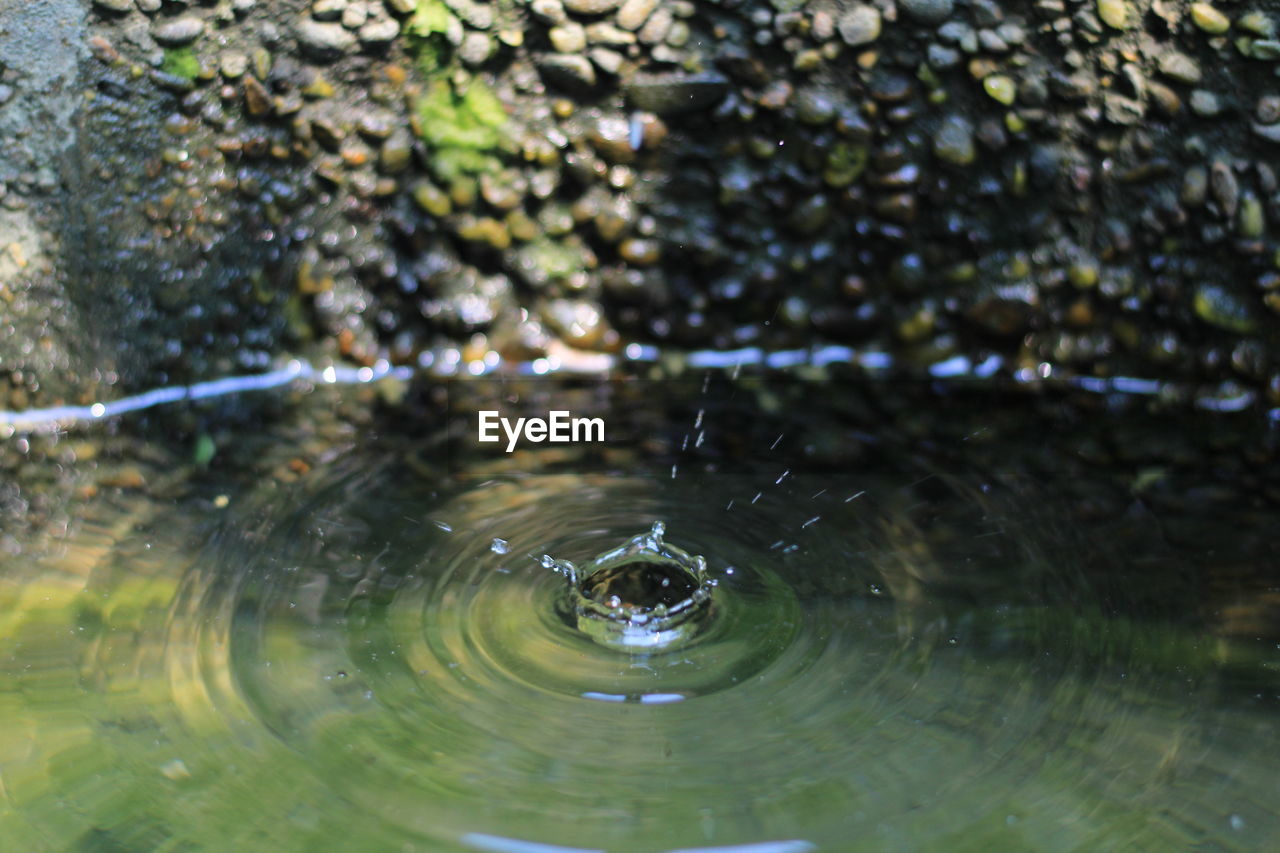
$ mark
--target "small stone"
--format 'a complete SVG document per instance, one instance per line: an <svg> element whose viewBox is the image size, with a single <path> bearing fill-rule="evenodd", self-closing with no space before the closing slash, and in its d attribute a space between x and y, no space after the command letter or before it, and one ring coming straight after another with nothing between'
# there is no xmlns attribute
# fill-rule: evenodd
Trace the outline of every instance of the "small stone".
<svg viewBox="0 0 1280 853"><path fill-rule="evenodd" d="M1191 3L1190 10L1193 22L1202 30L1211 34L1223 34L1232 26L1229 18L1209 3Z"/></svg>
<svg viewBox="0 0 1280 853"><path fill-rule="evenodd" d="M580 55L554 54L540 58L538 65L539 69L548 82L562 88L573 89L590 88L594 86L597 80L594 68L586 58Z"/></svg>
<svg viewBox="0 0 1280 853"><path fill-rule="evenodd" d="M1273 124L1280 121L1280 96L1274 95L1267 95L1259 98L1255 105L1255 116L1259 123L1266 125Z"/></svg>
<svg viewBox="0 0 1280 853"><path fill-rule="evenodd" d="M1261 201L1251 192L1246 192L1241 199L1237 227L1238 234L1241 238L1250 240L1260 238L1265 234L1266 228L1265 212Z"/></svg>
<svg viewBox="0 0 1280 853"><path fill-rule="evenodd" d="M973 126L969 120L960 115L951 115L943 120L933 138L933 151L938 158L953 165L966 166L972 164L976 158Z"/></svg>
<svg viewBox="0 0 1280 853"><path fill-rule="evenodd" d="M729 88L728 79L713 71L694 74L673 73L667 74L637 74L625 88L629 100L634 107L661 115L670 115L697 111L714 106L724 98Z"/></svg>
<svg viewBox="0 0 1280 853"><path fill-rule="evenodd" d="M963 57L958 50L939 44L933 43L928 46L926 55L929 66L939 70L949 69L958 65Z"/></svg>
<svg viewBox="0 0 1280 853"><path fill-rule="evenodd" d="M1208 284L1199 286L1194 296L1193 305L1196 314L1207 323L1231 332L1246 334L1252 333L1257 326L1253 311L1248 304L1241 300L1223 286Z"/></svg>
<svg viewBox="0 0 1280 853"><path fill-rule="evenodd" d="M586 26L585 33L587 42L593 45L603 45L617 47L628 46L636 43L637 36L606 21L599 21Z"/></svg>
<svg viewBox="0 0 1280 853"><path fill-rule="evenodd" d="M858 4L846 11L839 19L837 26L842 40L850 46L859 46L873 42L881 35L882 21L880 10L864 4Z"/></svg>
<svg viewBox="0 0 1280 853"><path fill-rule="evenodd" d="M565 24L551 28L547 34L554 49L560 53L571 54L579 53L586 49L587 41L586 34L582 25L576 22L566 22Z"/></svg>
<svg viewBox="0 0 1280 853"><path fill-rule="evenodd" d="M644 44L656 45L664 41L674 21L672 13L664 7L658 7L648 19L636 35L638 40Z"/></svg>
<svg viewBox="0 0 1280 853"><path fill-rule="evenodd" d="M549 25L556 25L564 23L568 18L561 0L533 0L530 6L532 13L542 22Z"/></svg>
<svg viewBox="0 0 1280 853"><path fill-rule="evenodd" d="M615 19L618 26L630 31L636 31L642 26L657 5L658 0L625 0L619 9Z"/></svg>
<svg viewBox="0 0 1280 853"><path fill-rule="evenodd" d="M399 15L407 15L415 11L417 0L384 0L385 4L389 12Z"/></svg>
<svg viewBox="0 0 1280 853"><path fill-rule="evenodd" d="M624 57L616 51L601 47L588 50L588 58L601 70L611 75L617 75L620 71L624 61Z"/></svg>
<svg viewBox="0 0 1280 853"><path fill-rule="evenodd" d="M1211 165L1209 173L1209 187L1212 197L1216 201L1223 216L1228 219L1232 218L1237 211L1239 200L1239 183L1231 167L1225 162L1218 160Z"/></svg>
<svg viewBox="0 0 1280 853"><path fill-rule="evenodd" d="M1012 79L1003 75L994 74L983 79L983 89L993 99L1006 106L1012 105L1017 95L1016 87Z"/></svg>
<svg viewBox="0 0 1280 853"><path fill-rule="evenodd" d="M421 209L432 216L440 218L448 215L452 209L452 204L449 196L432 183L423 180L413 189L413 197Z"/></svg>
<svg viewBox="0 0 1280 853"><path fill-rule="evenodd" d="M940 23L950 16L954 8L954 0L899 0L898 4L907 15L919 22L927 24L936 24Z"/></svg>
<svg viewBox="0 0 1280 853"><path fill-rule="evenodd" d="M794 103L796 118L803 124L814 126L821 126L827 124L833 120L837 113L837 105L833 98L826 92L820 89L806 88L797 93Z"/></svg>
<svg viewBox="0 0 1280 853"><path fill-rule="evenodd" d="M1208 90L1196 89L1190 94L1190 105L1192 112L1201 117L1211 117L1219 114L1222 110L1222 103L1216 94Z"/></svg>
<svg viewBox="0 0 1280 853"><path fill-rule="evenodd" d="M1197 207L1205 203L1207 199L1208 183L1208 171L1202 166L1196 165L1189 168L1184 175L1179 197L1180 201L1188 207Z"/></svg>
<svg viewBox="0 0 1280 853"><path fill-rule="evenodd" d="M367 47L381 47L389 44L400 34L400 25L394 18L384 18L367 21L358 31L358 37L361 44Z"/></svg>
<svg viewBox="0 0 1280 853"><path fill-rule="evenodd" d="M1269 40L1258 40L1253 42L1250 48L1250 54L1252 58L1264 61L1273 61L1280 60L1280 41L1267 39Z"/></svg>
<svg viewBox="0 0 1280 853"><path fill-rule="evenodd" d="M1117 30L1125 30L1128 26L1132 15L1127 0L1097 0L1096 5L1098 17L1108 26Z"/></svg>
<svg viewBox="0 0 1280 853"><path fill-rule="evenodd" d="M258 117L264 116L271 112L272 106L270 94L265 86L252 75L245 75L243 82L246 109L251 116Z"/></svg>
<svg viewBox="0 0 1280 853"><path fill-rule="evenodd" d="M486 33L472 30L466 33L458 49L458 54L463 63L471 67L476 67L484 64L492 56L494 49L493 41Z"/></svg>
<svg viewBox="0 0 1280 853"><path fill-rule="evenodd" d="M318 21L335 21L340 19L347 6L347 0L315 0L311 9L311 16Z"/></svg>
<svg viewBox="0 0 1280 853"><path fill-rule="evenodd" d="M401 128L394 131L385 141L380 152L380 167L386 174L397 174L406 170L411 162L413 139L407 130Z"/></svg>
<svg viewBox="0 0 1280 853"><path fill-rule="evenodd" d="M160 10L162 4L161 0L137 0L137 7L142 13L150 15Z"/></svg>
<svg viewBox="0 0 1280 853"><path fill-rule="evenodd" d="M157 42L166 46L179 46L189 44L201 35L204 30L204 23L201 19L193 17L180 17L155 26L153 30L153 35Z"/></svg>
<svg viewBox="0 0 1280 853"><path fill-rule="evenodd" d="M357 30L365 24L369 17L367 7L360 3L349 5L344 9L341 18L341 22L346 29Z"/></svg>
<svg viewBox="0 0 1280 853"><path fill-rule="evenodd" d="M602 15L620 6L621 0L565 0L564 7L577 14L586 15Z"/></svg>
<svg viewBox="0 0 1280 853"><path fill-rule="evenodd" d="M134 5L133 0L93 0L94 5L111 12L124 13L132 11Z"/></svg>
<svg viewBox="0 0 1280 853"><path fill-rule="evenodd" d="M1262 12L1253 11L1244 14L1236 22L1241 29L1263 38L1270 38L1275 35L1275 25L1271 18Z"/></svg>
<svg viewBox="0 0 1280 853"><path fill-rule="evenodd" d="M1170 51L1161 55L1158 61L1158 67L1161 73L1170 78L1186 84L1196 84L1201 80L1202 74L1198 64L1187 55L1176 51Z"/></svg>
<svg viewBox="0 0 1280 853"><path fill-rule="evenodd" d="M220 72L228 79L237 79L245 73L248 67L248 58L246 54L234 51L228 51L220 56Z"/></svg>
<svg viewBox="0 0 1280 853"><path fill-rule="evenodd" d="M294 29L300 49L317 61L334 61L357 44L357 37L338 23L319 22L308 18L301 18Z"/></svg>

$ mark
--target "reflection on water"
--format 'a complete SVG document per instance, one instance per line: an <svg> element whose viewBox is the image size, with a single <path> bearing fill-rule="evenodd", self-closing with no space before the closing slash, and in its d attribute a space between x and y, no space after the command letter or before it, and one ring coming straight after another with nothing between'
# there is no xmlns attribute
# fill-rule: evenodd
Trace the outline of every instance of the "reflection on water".
<svg viewBox="0 0 1280 853"><path fill-rule="evenodd" d="M1183 594L1180 561L1148 517L1080 524L1052 481L1035 483L926 462L884 446L839 457L818 430L784 441L772 421L749 428L736 409L694 394L693 442L636 429L637 440L585 460L562 450L467 456L456 436L368 440L277 477L220 479L211 471L175 500L124 500L109 492L85 504L71 537L50 554L11 560L0 584L0 832L7 849L106 850L199 849L536 850L521 841L616 852L774 843L751 851L962 849L1268 848L1280 841L1274 747L1275 648L1220 642L1194 614L1151 604ZM603 642L564 611L565 580L542 555L582 568L661 521L669 544L702 558L715 591L679 642ZM671 414L616 406L639 422Z"/></svg>

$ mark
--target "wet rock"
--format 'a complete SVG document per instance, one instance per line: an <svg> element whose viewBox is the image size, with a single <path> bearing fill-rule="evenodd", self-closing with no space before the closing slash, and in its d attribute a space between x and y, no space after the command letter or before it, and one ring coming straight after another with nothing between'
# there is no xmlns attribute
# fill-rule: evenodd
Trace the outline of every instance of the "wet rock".
<svg viewBox="0 0 1280 853"><path fill-rule="evenodd" d="M960 115L951 115L944 119L934 136L933 149L936 156L943 161L956 165L965 166L973 163L976 158L973 126L969 120Z"/></svg>
<svg viewBox="0 0 1280 853"><path fill-rule="evenodd" d="M400 24L392 18L373 19L361 26L358 31L358 38L361 44L367 47L382 47L388 45L400 34Z"/></svg>
<svg viewBox="0 0 1280 853"><path fill-rule="evenodd" d="M311 9L311 16L317 21L335 21L340 19L347 6L347 0L314 0Z"/></svg>
<svg viewBox="0 0 1280 853"><path fill-rule="evenodd" d="M937 24L947 19L954 10L954 0L899 0L898 6L909 16L919 22L927 24Z"/></svg>
<svg viewBox="0 0 1280 853"><path fill-rule="evenodd" d="M1017 96L1016 85L1012 79L1004 75L994 74L983 78L983 88L989 97L1006 106L1012 105Z"/></svg>
<svg viewBox="0 0 1280 853"><path fill-rule="evenodd" d="M1098 18L1109 27L1119 30L1127 29L1133 16L1127 0L1097 0L1096 5Z"/></svg>
<svg viewBox="0 0 1280 853"><path fill-rule="evenodd" d="M637 40L643 44L656 45L664 41L671 30L674 20L672 13L666 8L661 6L651 14L646 22L636 34Z"/></svg>
<svg viewBox="0 0 1280 853"><path fill-rule="evenodd" d="M1209 3L1192 3L1190 9L1192 20L1199 29L1211 34L1223 34L1232 26L1229 18Z"/></svg>
<svg viewBox="0 0 1280 853"><path fill-rule="evenodd" d="M137 6L139 10L146 14L152 14L160 9L162 5L161 0L137 0Z"/></svg>
<svg viewBox="0 0 1280 853"><path fill-rule="evenodd" d="M819 126L827 124L833 120L837 113L837 104L828 92L821 89L805 88L796 95L794 103L796 117L801 123L814 126Z"/></svg>
<svg viewBox="0 0 1280 853"><path fill-rule="evenodd" d="M486 33L477 31L468 31L458 48L458 57L468 66L475 67L484 64L492 55L494 51L494 42Z"/></svg>
<svg viewBox="0 0 1280 853"><path fill-rule="evenodd" d="M415 11L417 0L384 0L385 7L392 13L399 15L407 15Z"/></svg>
<svg viewBox="0 0 1280 853"><path fill-rule="evenodd" d="M633 31L640 29L658 4L658 0L625 0L620 7L616 16L617 25L624 29Z"/></svg>
<svg viewBox="0 0 1280 853"><path fill-rule="evenodd" d="M1193 307L1196 315L1209 324L1231 332L1246 334L1253 332L1257 325L1253 309L1234 294L1222 286L1213 284L1200 285L1196 291L1193 302Z"/></svg>
<svg viewBox="0 0 1280 853"><path fill-rule="evenodd" d="M1231 167L1226 163L1219 160L1212 164L1209 171L1209 188L1213 198L1217 203L1224 216L1229 219L1235 215L1239 201L1239 183Z"/></svg>
<svg viewBox="0 0 1280 853"><path fill-rule="evenodd" d="M672 115L706 109L720 102L728 92L728 80L720 74L713 72L690 74L676 72L667 74L637 74L625 88L628 100L635 108L661 115Z"/></svg>
<svg viewBox="0 0 1280 853"><path fill-rule="evenodd" d="M837 28L843 41L850 46L859 46L873 42L880 36L882 23L880 10L868 5L859 4L852 7L842 14L837 23Z"/></svg>
<svg viewBox="0 0 1280 853"><path fill-rule="evenodd" d="M561 53L571 54L581 52L586 49L587 41L585 30L582 25L576 22L569 21L564 24L550 29L548 36L554 49Z"/></svg>
<svg viewBox="0 0 1280 853"><path fill-rule="evenodd" d="M316 61L326 62L335 60L354 47L358 38L339 23L325 23L304 17L297 22L295 33L299 47L308 55Z"/></svg>
<svg viewBox="0 0 1280 853"><path fill-rule="evenodd" d="M1280 96L1274 95L1267 95L1259 98L1255 104L1255 117L1260 124L1267 125L1280 122Z"/></svg>
<svg viewBox="0 0 1280 853"><path fill-rule="evenodd" d="M160 24L153 29L153 36L158 43L167 46L179 46L189 44L201 35L204 30L204 23L201 19L193 17L180 17Z"/></svg>
<svg viewBox="0 0 1280 853"><path fill-rule="evenodd" d="M594 67L583 55L553 54L541 58L538 62L539 70L548 83L571 91L589 89L596 84L597 79Z"/></svg>
<svg viewBox="0 0 1280 853"><path fill-rule="evenodd" d="M1159 72L1176 81L1188 84L1195 84L1201 81L1202 75L1201 69L1195 61L1185 54L1175 51L1170 51L1161 55L1158 61Z"/></svg>
<svg viewBox="0 0 1280 853"><path fill-rule="evenodd" d="M265 86L252 75L246 75L243 80L244 93L246 110L251 116L260 117L270 114L272 107L271 96Z"/></svg>
<svg viewBox="0 0 1280 853"><path fill-rule="evenodd" d="M133 0L93 0L94 5L99 8L118 13L124 13L132 11L134 5Z"/></svg>
<svg viewBox="0 0 1280 853"><path fill-rule="evenodd" d="M1212 117L1218 115L1223 109L1221 101L1216 94L1208 90L1196 89L1191 94L1189 101L1192 112L1198 116L1205 117Z"/></svg>
<svg viewBox="0 0 1280 853"><path fill-rule="evenodd" d="M577 14L588 15L602 15L620 6L621 0L564 0L563 4L566 9Z"/></svg>
<svg viewBox="0 0 1280 853"><path fill-rule="evenodd" d="M545 24L554 25L561 24L568 20L563 4L558 0L533 0L530 6L533 15Z"/></svg>

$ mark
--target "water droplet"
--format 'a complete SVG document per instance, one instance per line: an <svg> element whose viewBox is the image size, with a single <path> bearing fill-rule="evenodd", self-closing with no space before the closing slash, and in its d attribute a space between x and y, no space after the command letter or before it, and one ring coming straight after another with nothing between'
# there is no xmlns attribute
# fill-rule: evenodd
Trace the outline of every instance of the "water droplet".
<svg viewBox="0 0 1280 853"><path fill-rule="evenodd" d="M508 541L500 538L494 538L491 545L490 550L497 554L507 554L509 551L509 545Z"/></svg>

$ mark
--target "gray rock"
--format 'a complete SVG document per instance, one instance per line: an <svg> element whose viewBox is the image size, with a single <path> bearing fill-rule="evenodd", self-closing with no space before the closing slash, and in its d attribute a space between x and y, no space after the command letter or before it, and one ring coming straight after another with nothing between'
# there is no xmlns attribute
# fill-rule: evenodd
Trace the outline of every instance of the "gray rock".
<svg viewBox="0 0 1280 853"><path fill-rule="evenodd" d="M664 74L637 74L625 88L628 99L635 108L652 112L661 115L671 115L702 110L713 106L723 99L729 88L728 80L718 73L706 72L695 74L676 73Z"/></svg>
<svg viewBox="0 0 1280 853"><path fill-rule="evenodd" d="M873 42L880 36L882 23L880 12L873 7L863 4L857 4L847 11L838 19L837 28L843 41L850 46L857 46Z"/></svg>
<svg viewBox="0 0 1280 853"><path fill-rule="evenodd" d="M587 40L585 31L581 24L574 22L566 22L565 24L549 29L548 36L554 49L559 52L569 54L583 52L586 48Z"/></svg>
<svg viewBox="0 0 1280 853"><path fill-rule="evenodd" d="M131 11L134 6L133 0L93 0L94 5L98 7L112 12L123 13Z"/></svg>
<svg viewBox="0 0 1280 853"><path fill-rule="evenodd" d="M347 0L315 0L311 9L311 14L314 19L320 21L327 21L338 20L342 15L347 5Z"/></svg>
<svg viewBox="0 0 1280 853"><path fill-rule="evenodd" d="M1193 59L1185 54L1175 51L1171 51L1161 55L1158 61L1158 67L1161 73L1170 78L1182 83L1193 84L1197 83L1201 80L1202 74L1200 67Z"/></svg>
<svg viewBox="0 0 1280 853"><path fill-rule="evenodd" d="M295 31L299 46L303 52L318 61L332 61L353 48L357 41L356 36L337 23L329 23L316 21L305 16L298 21Z"/></svg>
<svg viewBox="0 0 1280 853"><path fill-rule="evenodd" d="M552 85L571 90L589 89L595 85L597 79L594 67L583 55L554 54L543 57L537 65L545 80Z"/></svg>
<svg viewBox="0 0 1280 853"><path fill-rule="evenodd" d="M391 43L399 34L401 25L393 18L382 18L370 20L359 28L358 37L361 44L370 47L381 47Z"/></svg>
<svg viewBox="0 0 1280 853"><path fill-rule="evenodd" d="M973 163L976 158L973 126L969 120L960 115L950 115L942 121L933 139L933 149L936 156L945 162L955 165L965 166Z"/></svg>
<svg viewBox="0 0 1280 853"><path fill-rule="evenodd" d="M401 15L407 15L415 11L416 7L416 0L384 0L386 7L391 13Z"/></svg>
<svg viewBox="0 0 1280 853"><path fill-rule="evenodd" d="M933 68L941 70L954 67L960 63L962 57L958 50L934 43L929 45L927 49L927 62Z"/></svg>
<svg viewBox="0 0 1280 853"><path fill-rule="evenodd" d="M948 18L954 10L954 0L899 0L899 5L908 16L922 23L931 24L938 24Z"/></svg>
<svg viewBox="0 0 1280 853"><path fill-rule="evenodd" d="M153 30L153 36L158 43L168 46L179 46L188 44L195 40L203 33L205 25L201 19L193 17L180 17L157 25Z"/></svg>
<svg viewBox="0 0 1280 853"><path fill-rule="evenodd" d="M530 6L533 15L545 24L556 25L565 22L567 17L563 4L558 0L533 0Z"/></svg>
<svg viewBox="0 0 1280 853"><path fill-rule="evenodd" d="M459 58L466 64L472 67L480 66L489 59L493 52L494 46L493 41L485 32L471 31L466 34L458 48Z"/></svg>
<svg viewBox="0 0 1280 853"><path fill-rule="evenodd" d="M639 30L657 5L658 0L625 0L619 10L616 17L617 24L624 29L632 31Z"/></svg>
<svg viewBox="0 0 1280 853"><path fill-rule="evenodd" d="M1201 117L1212 117L1223 111L1221 101L1215 93L1202 89L1196 89L1191 93L1189 101L1192 112Z"/></svg>
<svg viewBox="0 0 1280 853"><path fill-rule="evenodd" d="M136 0L136 4L139 10L146 14L151 14L159 10L162 4L162 0Z"/></svg>
<svg viewBox="0 0 1280 853"><path fill-rule="evenodd" d="M568 10L577 14L590 15L599 15L611 11L620 5L621 0L565 0L564 5Z"/></svg>

